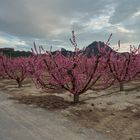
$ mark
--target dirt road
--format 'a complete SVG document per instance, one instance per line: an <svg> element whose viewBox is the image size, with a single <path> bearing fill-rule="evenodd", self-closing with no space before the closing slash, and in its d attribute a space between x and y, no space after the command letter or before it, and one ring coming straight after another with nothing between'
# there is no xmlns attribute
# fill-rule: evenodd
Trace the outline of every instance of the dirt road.
<svg viewBox="0 0 140 140"><path fill-rule="evenodd" d="M109 140L100 134L91 129L89 129L81 128L77 126L76 127L74 123L69 121L64 118L63 119L60 115L50 111L41 109L42 108L35 108L25 105L18 104L13 102L14 101L7 99L8 95L1 92L0 93L0 140Z"/></svg>

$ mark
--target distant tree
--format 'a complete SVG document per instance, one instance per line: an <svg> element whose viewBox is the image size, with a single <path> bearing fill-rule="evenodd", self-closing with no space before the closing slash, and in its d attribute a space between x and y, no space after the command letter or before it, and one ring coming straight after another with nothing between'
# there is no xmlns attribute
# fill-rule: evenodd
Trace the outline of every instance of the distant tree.
<svg viewBox="0 0 140 140"><path fill-rule="evenodd" d="M27 69L26 71L27 66L28 58L9 58L5 56L1 56L1 69L3 69L3 74L5 75L4 77L6 78L15 80L17 82L19 89L22 85L23 80L24 81L27 76Z"/></svg>
<svg viewBox="0 0 140 140"><path fill-rule="evenodd" d="M120 53L116 52L120 49L120 39L118 42L118 48L115 50L116 49L105 51L106 47L100 48L99 47L99 52L103 54L103 52L106 59L107 67L105 70L105 74L106 72L107 77L111 75L113 79L118 81L120 86L120 91L123 91L124 89L124 83L128 81L133 80L140 72L140 46L136 49L133 45L133 49L131 45L130 48L130 52L128 53ZM112 35L113 34L111 34L108 40L106 44L108 44L110 39Z"/></svg>
<svg viewBox="0 0 140 140"><path fill-rule="evenodd" d="M123 91L124 89L124 83L134 79L136 76L140 71L139 72L140 66L139 60L140 61L139 57L137 57L137 55L130 53L117 53L111 52L108 56L107 65L108 63L109 73L111 73L115 80L116 79L119 83L120 87L120 91Z"/></svg>
<svg viewBox="0 0 140 140"><path fill-rule="evenodd" d="M137 47L130 45L130 53L135 57L135 61L133 62L135 62L132 67L134 70L134 74L133 72L134 78L138 76L139 78L140 76L140 45Z"/></svg>
<svg viewBox="0 0 140 140"><path fill-rule="evenodd" d="M0 78L2 78L6 77L6 76L3 66L2 61L2 57L3 55L1 53L0 58Z"/></svg>

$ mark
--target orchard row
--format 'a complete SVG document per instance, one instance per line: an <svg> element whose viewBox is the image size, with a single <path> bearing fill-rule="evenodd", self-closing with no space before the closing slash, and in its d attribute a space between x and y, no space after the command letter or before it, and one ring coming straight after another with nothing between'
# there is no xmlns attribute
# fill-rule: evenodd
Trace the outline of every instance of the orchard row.
<svg viewBox="0 0 140 140"><path fill-rule="evenodd" d="M83 53L83 50L77 49L74 35L70 42L75 46L75 51L71 54L64 56L61 51L57 51L57 53L45 52L42 47L37 48L35 45L33 52L33 55L27 58L20 57L16 58L9 58L3 55L0 56L0 77L2 78L13 79L17 82L19 89L22 85L23 81L27 78L31 78L35 84L37 88L46 88L53 89L62 88L68 91L73 95L73 100L76 104L79 100L79 96L84 93L91 88L96 90L96 84L101 82L101 89L108 88L116 82L118 82L120 86L120 90L124 90L124 83L133 80L137 78L140 79L140 49L138 48L133 51L129 53L119 53L107 48L109 47L105 42L103 47L100 47L100 44L98 44L98 49L100 53L96 55L91 55L90 57Z"/></svg>

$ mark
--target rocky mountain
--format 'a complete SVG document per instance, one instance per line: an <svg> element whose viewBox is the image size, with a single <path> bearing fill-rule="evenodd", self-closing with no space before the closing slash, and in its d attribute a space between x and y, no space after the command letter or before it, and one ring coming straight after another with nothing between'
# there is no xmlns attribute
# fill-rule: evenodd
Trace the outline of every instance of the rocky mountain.
<svg viewBox="0 0 140 140"><path fill-rule="evenodd" d="M98 47L100 48L105 47L105 46L104 42L98 41L100 42L95 41L94 42L88 45L85 49L80 51L81 52L87 56L89 57L94 54L95 55L99 55L100 53ZM62 48L61 51L62 54L66 56L68 55L72 55L74 52L66 50L67 49ZM113 49L108 46L106 47L106 51L114 51L115 52ZM104 55L103 53L102 55Z"/></svg>
<svg viewBox="0 0 140 140"><path fill-rule="evenodd" d="M95 55L101 55L99 54L103 55L105 54L101 54L101 51L100 53L99 48L101 48L105 47L105 43L100 41L99 42L95 41L94 42L87 46L85 50L84 49L84 54L85 54L89 57L94 54ZM115 51L113 49L108 46L106 46L106 51Z"/></svg>

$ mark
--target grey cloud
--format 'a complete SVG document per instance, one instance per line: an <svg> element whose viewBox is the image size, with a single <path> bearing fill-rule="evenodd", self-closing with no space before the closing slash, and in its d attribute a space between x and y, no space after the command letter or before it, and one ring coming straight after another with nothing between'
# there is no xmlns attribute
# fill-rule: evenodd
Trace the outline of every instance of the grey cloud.
<svg viewBox="0 0 140 140"><path fill-rule="evenodd" d="M133 22L129 21L134 19L130 19L128 22L124 23L124 26L129 29L134 31L134 33L132 37L131 37L135 42L140 43L140 25L139 27L140 23L140 16L136 18L135 19ZM128 25L128 23L129 23L129 24Z"/></svg>
<svg viewBox="0 0 140 140"><path fill-rule="evenodd" d="M139 10L140 10L140 1L138 0L119 0L115 2L115 6L116 5L114 13L110 19L110 22L113 24L119 23L124 21L131 17L131 16Z"/></svg>
<svg viewBox="0 0 140 140"><path fill-rule="evenodd" d="M67 29L73 26L70 23L72 22L70 21L78 17L82 23L85 18L87 20L92 17L98 14L100 14L105 7L105 5L111 2L109 0L108 3L104 0L94 1L96 0L77 0L79 1L71 0L57 0L53 1L49 0L41 0L43 1L35 0L5 0L0 0L0 30L14 35L21 36L41 37L46 36L51 33L54 34L55 30L62 30L62 32L68 31ZM76 24L76 28L81 26L82 25L77 26ZM58 31L58 34L61 33L61 31Z"/></svg>
<svg viewBox="0 0 140 140"><path fill-rule="evenodd" d="M112 39L112 43L116 43L120 38L124 42L132 41L134 39L137 43L138 39L139 32L140 34L139 23L140 23L139 19L135 19L135 21L131 21L133 14L140 10L140 1L138 0L94 0L0 0L0 31L7 33L12 36L15 36L26 42L27 44L26 48L32 46L32 42L35 41L39 44L44 44L45 48L49 48L51 44L55 48L65 46L68 48L72 48L70 46L69 39L71 34L71 30L75 30L77 34L78 44L81 46L85 46L95 40L99 40L106 41L110 33L114 30L114 35ZM100 29L94 30L94 24L93 27L88 25L89 21L105 15L105 17L107 14L110 18L107 25ZM128 34L117 31L115 27L118 23L124 27L129 30L134 30L133 35L132 33ZM54 41L51 40L62 40L62 42ZM102 23L100 26L107 23ZM114 10L114 13L111 11Z"/></svg>
<svg viewBox="0 0 140 140"><path fill-rule="evenodd" d="M35 22L34 17L33 18L30 14L26 4L22 1L14 0L13 1L9 0L1 0L0 3L0 30L7 33L12 34L16 36L28 36L36 37L43 36L44 34L44 33L40 31L38 26Z"/></svg>

